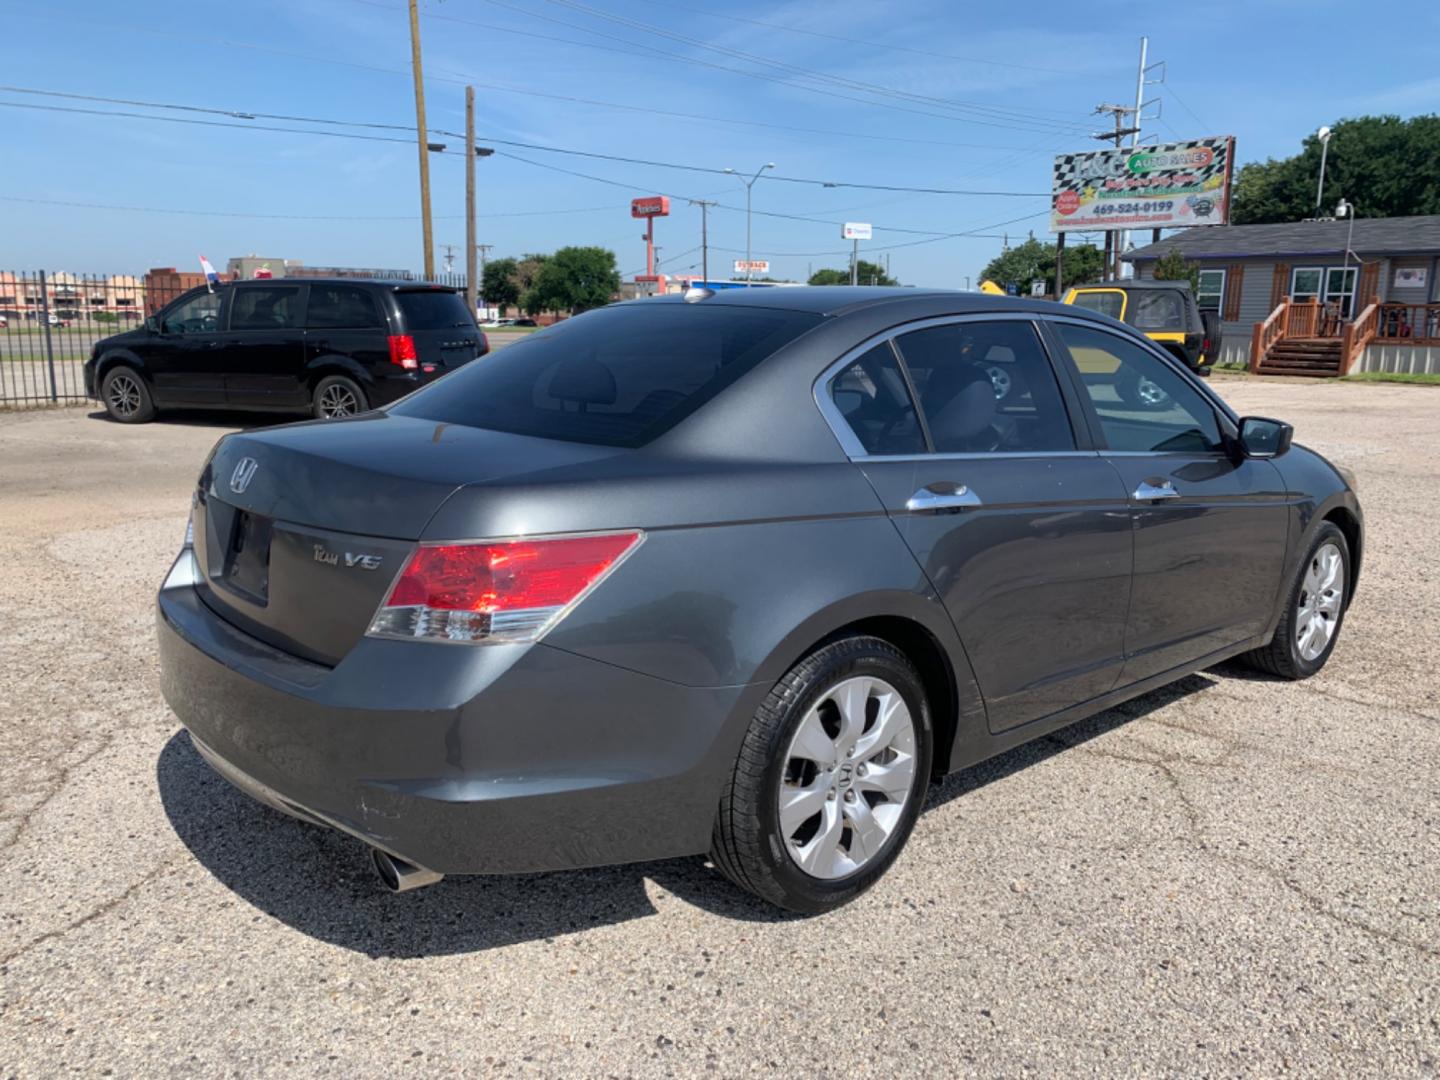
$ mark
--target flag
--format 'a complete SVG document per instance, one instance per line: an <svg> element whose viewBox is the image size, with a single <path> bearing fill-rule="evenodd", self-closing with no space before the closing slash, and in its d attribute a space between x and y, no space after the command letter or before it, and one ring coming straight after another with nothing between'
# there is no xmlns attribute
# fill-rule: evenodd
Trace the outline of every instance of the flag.
<svg viewBox="0 0 1440 1080"><path fill-rule="evenodd" d="M214 267L204 255L200 255L199 260L207 282L207 287L213 290L213 286L219 283L219 276Z"/></svg>

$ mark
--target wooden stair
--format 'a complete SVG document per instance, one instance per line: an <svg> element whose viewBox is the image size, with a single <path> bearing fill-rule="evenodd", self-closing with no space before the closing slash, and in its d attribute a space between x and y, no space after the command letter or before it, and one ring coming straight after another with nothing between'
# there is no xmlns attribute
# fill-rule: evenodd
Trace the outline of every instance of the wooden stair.
<svg viewBox="0 0 1440 1080"><path fill-rule="evenodd" d="M1272 346L1257 368L1257 374L1323 377L1335 377L1341 374L1342 341L1336 338L1283 338Z"/></svg>

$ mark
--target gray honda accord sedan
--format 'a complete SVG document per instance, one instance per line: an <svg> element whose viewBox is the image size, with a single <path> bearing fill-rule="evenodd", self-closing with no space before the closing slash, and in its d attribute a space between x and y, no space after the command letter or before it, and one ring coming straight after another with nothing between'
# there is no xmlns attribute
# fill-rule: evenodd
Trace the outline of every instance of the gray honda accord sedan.
<svg viewBox="0 0 1440 1080"><path fill-rule="evenodd" d="M1327 663L1355 590L1363 546L1362 509L1344 476L1274 419L1239 417L1201 381L1126 325L1078 308L975 294L860 288L760 288L623 303L576 317L462 369L378 412L225 436L202 468L185 545L159 594L159 644L165 697L214 769L263 803L361 839L390 888L407 889L453 874L541 871L707 853L734 883L792 911L824 912L863 893L899 856L932 780L1235 655L1281 679L1307 678Z"/></svg>

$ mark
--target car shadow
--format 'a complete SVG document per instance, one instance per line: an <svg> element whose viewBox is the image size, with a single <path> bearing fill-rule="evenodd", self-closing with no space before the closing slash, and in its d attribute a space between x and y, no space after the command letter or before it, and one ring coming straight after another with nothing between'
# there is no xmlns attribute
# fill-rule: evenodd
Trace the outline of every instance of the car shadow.
<svg viewBox="0 0 1440 1080"><path fill-rule="evenodd" d="M189 427L209 427L247 430L277 426L312 419L305 412L287 413L266 413L202 409L188 410L160 411L149 424ZM113 424L118 427L136 426L122 424L110 417L104 409L88 412L87 418Z"/></svg>
<svg viewBox="0 0 1440 1080"><path fill-rule="evenodd" d="M177 731L162 748L156 763L157 782L164 809L179 839L219 882L253 906L308 936L377 958L409 958L477 952L652 916L659 912L645 881L653 882L662 905L667 894L725 919L774 923L806 918L779 910L737 888L701 857L533 875L449 877L432 886L403 894L388 893L376 881L365 846L350 836L297 821L252 801L214 773L194 749L185 731ZM926 812L1216 684L1213 679L1195 675L957 773L932 788L924 806Z"/></svg>

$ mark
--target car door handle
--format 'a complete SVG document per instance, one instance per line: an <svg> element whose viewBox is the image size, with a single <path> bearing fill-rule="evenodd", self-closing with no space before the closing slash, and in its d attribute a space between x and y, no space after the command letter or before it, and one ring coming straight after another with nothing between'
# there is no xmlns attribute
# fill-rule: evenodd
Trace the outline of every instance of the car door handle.
<svg viewBox="0 0 1440 1080"><path fill-rule="evenodd" d="M906 509L911 512L930 513L961 510L981 506L983 502L976 493L965 485L946 482L928 485L918 490L907 500Z"/></svg>
<svg viewBox="0 0 1440 1080"><path fill-rule="evenodd" d="M1181 495L1174 487L1169 479L1161 481L1158 485L1148 480L1142 480L1131 497L1135 501L1151 501L1177 498Z"/></svg>

